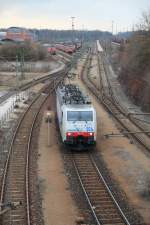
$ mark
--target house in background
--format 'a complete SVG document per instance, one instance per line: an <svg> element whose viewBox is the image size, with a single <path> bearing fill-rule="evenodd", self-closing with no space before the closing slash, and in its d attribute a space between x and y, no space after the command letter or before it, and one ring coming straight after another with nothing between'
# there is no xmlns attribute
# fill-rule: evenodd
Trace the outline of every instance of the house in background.
<svg viewBox="0 0 150 225"><path fill-rule="evenodd" d="M6 34L6 39L9 39L17 42L30 41L35 41L35 34L32 33L27 30L28 29L17 27L11 27L7 29Z"/></svg>
<svg viewBox="0 0 150 225"><path fill-rule="evenodd" d="M6 32L0 32L0 41L4 39L6 39Z"/></svg>
<svg viewBox="0 0 150 225"><path fill-rule="evenodd" d="M10 40L11 41L16 42L20 42L29 41L33 42L37 40L37 38L35 34L35 33L29 31L28 29L19 27L11 27L6 30L2 32L0 32L0 41Z"/></svg>

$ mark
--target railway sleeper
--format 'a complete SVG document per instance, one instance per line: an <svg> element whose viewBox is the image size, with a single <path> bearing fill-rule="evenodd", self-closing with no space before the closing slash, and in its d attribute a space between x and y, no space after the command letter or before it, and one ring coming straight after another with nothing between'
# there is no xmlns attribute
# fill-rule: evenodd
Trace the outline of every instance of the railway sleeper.
<svg viewBox="0 0 150 225"><path fill-rule="evenodd" d="M87 173L87 175L90 173L95 173L93 170L93 166L88 163L90 163L89 160L84 159L86 158L81 158L79 161L77 158L78 163L77 161L77 165L79 169L80 171L81 169L81 173Z"/></svg>
<svg viewBox="0 0 150 225"><path fill-rule="evenodd" d="M22 145L18 146L17 145L17 149L15 148L13 153L13 157L17 158L15 157L19 158L20 157L24 159L25 155L25 152L21 151L24 150L22 149ZM25 151L27 148L24 146ZM24 142L23 144L25 144Z"/></svg>
<svg viewBox="0 0 150 225"><path fill-rule="evenodd" d="M26 214L25 209L25 207L23 206L19 206L19 207L12 211L11 211L13 214L14 216L15 214L20 216L21 215L22 215Z"/></svg>
<svg viewBox="0 0 150 225"><path fill-rule="evenodd" d="M22 217L21 219L14 219L12 222L11 220L11 225L26 225L25 221ZM9 225L10 224L10 220L5 220L7 221L4 221L3 225Z"/></svg>
<svg viewBox="0 0 150 225"><path fill-rule="evenodd" d="M13 189L9 191L13 194L11 195L16 194L18 195L19 193L21 196L22 192L20 189L20 187L18 190L14 189L16 190Z"/></svg>
<svg viewBox="0 0 150 225"><path fill-rule="evenodd" d="M96 206L94 207L96 207L96 211L99 213L100 213L104 214L102 213L107 214L116 214L117 213L118 214L117 210L114 208L110 209L106 208L101 207L103 208L100 208Z"/></svg>
<svg viewBox="0 0 150 225"><path fill-rule="evenodd" d="M19 202L20 200L19 201L16 199L22 199L23 201L24 197L24 193L19 194L13 193L14 194L11 193L10 197L13 202Z"/></svg>
<svg viewBox="0 0 150 225"><path fill-rule="evenodd" d="M98 186L99 187L95 186L95 184L92 185L91 184L88 188L88 193L93 192L95 192L104 191L104 187L101 187L101 188Z"/></svg>
<svg viewBox="0 0 150 225"><path fill-rule="evenodd" d="M105 225L109 223L113 224L114 225L118 224L117 225L119 224L117 223L122 223L122 218L120 217L112 219L114 218L102 218L101 215L99 217L101 222L103 223L101 224L105 224Z"/></svg>
<svg viewBox="0 0 150 225"><path fill-rule="evenodd" d="M83 179L87 179L89 183L90 182L99 182L99 177L95 177L93 173L93 176L92 173L89 177L89 174L87 177L86 173L84 176L83 174L81 175ZM90 179L90 180L89 181L89 179Z"/></svg>
<svg viewBox="0 0 150 225"><path fill-rule="evenodd" d="M92 201L99 202L112 202L112 201L109 196L104 196L106 197L102 196L99 196L95 198L95 196L91 195L90 194L90 198Z"/></svg>
<svg viewBox="0 0 150 225"><path fill-rule="evenodd" d="M11 211L10 217L8 214L8 219L9 217L10 221L16 220L17 218L17 220L20 219L24 219L26 217L26 213L25 210L17 211L16 213L16 209L15 211ZM7 219L6 217L6 220L4 216L4 220L6 221Z"/></svg>
<svg viewBox="0 0 150 225"><path fill-rule="evenodd" d="M13 196L11 194L7 196L10 196L10 200L13 202L24 202L25 195L24 197L24 195L20 196Z"/></svg>
<svg viewBox="0 0 150 225"><path fill-rule="evenodd" d="M107 190L103 189L96 189L98 190L93 189L95 190L91 190L90 189L89 194L98 195L98 196L101 195L108 195L108 194Z"/></svg>
<svg viewBox="0 0 150 225"><path fill-rule="evenodd" d="M19 167L22 171L24 165L25 167L26 163L24 162L23 161L21 165L20 162L21 161L17 162L11 162L10 167L12 167L13 171L18 171L16 170L20 171L18 169ZM24 159L25 161L25 158Z"/></svg>
<svg viewBox="0 0 150 225"><path fill-rule="evenodd" d="M9 193L11 193L12 188L14 191L14 188L18 190L24 190L25 186L25 184L23 182L20 186L20 184L15 185L11 185L11 187L7 188Z"/></svg>
<svg viewBox="0 0 150 225"><path fill-rule="evenodd" d="M100 182L99 177L89 178L91 177L83 176L81 174L81 177L83 181L84 182L88 184L90 184L94 186L97 182L98 184L99 185L104 187L105 186L101 183Z"/></svg>
<svg viewBox="0 0 150 225"><path fill-rule="evenodd" d="M17 186L13 187L10 187L9 190L11 193L21 193L19 192L23 193L22 192L20 189L20 187L15 187Z"/></svg>
<svg viewBox="0 0 150 225"><path fill-rule="evenodd" d="M27 148L27 142L23 142L22 144L18 145L14 145L13 151L13 155L21 157L21 152L22 154L22 156L23 158Z"/></svg>
<svg viewBox="0 0 150 225"><path fill-rule="evenodd" d="M10 167L11 165L12 167L12 170L14 173L18 171L16 170L18 170L19 175L25 167L26 164L22 161L22 165L21 167L20 161L23 160L25 161L25 158L21 159L22 158L18 158L16 161L17 165L15 165L14 166L15 162L13 162L13 166L11 163ZM18 169L19 167L20 169L19 171Z"/></svg>
<svg viewBox="0 0 150 225"><path fill-rule="evenodd" d="M21 160L21 158L19 158L15 161L11 162L10 166L11 166L13 171L16 171L14 170L18 169L18 167L22 168L22 170L24 165L25 167L26 163L24 162L25 160L25 157L23 157L23 159L24 161L22 161L22 163L18 160ZM18 171L19 173L19 170Z"/></svg>
<svg viewBox="0 0 150 225"><path fill-rule="evenodd" d="M29 137L29 134L30 130L29 128L28 134L26 131L26 135L22 136L20 136L16 139L18 140L15 140L13 147L13 148L17 146L15 145L17 145L21 146L19 145L24 144L28 141ZM24 147L24 146L23 145L23 147Z"/></svg>
<svg viewBox="0 0 150 225"><path fill-rule="evenodd" d="M25 212L21 211L23 212L20 214L15 213L17 214L11 214L11 219L13 222L14 218L15 220L18 219L24 219L26 216Z"/></svg>
<svg viewBox="0 0 150 225"><path fill-rule="evenodd" d="M18 174L12 174L10 178L10 179L9 183L13 184L21 182L22 183L26 182L25 181L25 176L23 174L19 174L19 177L15 176Z"/></svg>
<svg viewBox="0 0 150 225"><path fill-rule="evenodd" d="M99 178L91 180L90 178L90 181L88 177L88 180L86 176L85 178L82 177L83 182L87 184L88 186L88 184L94 186L98 185L98 187L101 186L99 187L104 187L103 183L101 183L99 182Z"/></svg>
<svg viewBox="0 0 150 225"><path fill-rule="evenodd" d="M100 202L97 206L97 208L102 209L108 209L106 210L114 209L115 208L112 202ZM93 205L94 205L94 204L93 203Z"/></svg>
<svg viewBox="0 0 150 225"><path fill-rule="evenodd" d="M104 190L104 186L102 184L96 183L98 184L90 182L85 182L84 180L83 184L84 182L84 185L87 190L91 190L97 192L95 191L99 190L103 191Z"/></svg>
<svg viewBox="0 0 150 225"><path fill-rule="evenodd" d="M108 193L107 192L102 190L103 191L99 191L93 192L95 191L89 191L88 194L94 198L95 200L95 198L99 198L100 196L107 197L108 195Z"/></svg>
<svg viewBox="0 0 150 225"><path fill-rule="evenodd" d="M97 215L100 215L101 218L106 219L122 219L120 215L116 212L117 213L111 213L107 212L109 213L102 212L95 210Z"/></svg>
<svg viewBox="0 0 150 225"><path fill-rule="evenodd" d="M11 172L13 175L14 177L15 175L24 177L24 171L17 171L14 167L13 170ZM21 168L21 165L20 166ZM23 169L23 168L22 167L22 169Z"/></svg>
<svg viewBox="0 0 150 225"><path fill-rule="evenodd" d="M117 223L117 225L125 225L127 224L120 222L122 223ZM105 223L105 225L114 225L116 224L109 223Z"/></svg>

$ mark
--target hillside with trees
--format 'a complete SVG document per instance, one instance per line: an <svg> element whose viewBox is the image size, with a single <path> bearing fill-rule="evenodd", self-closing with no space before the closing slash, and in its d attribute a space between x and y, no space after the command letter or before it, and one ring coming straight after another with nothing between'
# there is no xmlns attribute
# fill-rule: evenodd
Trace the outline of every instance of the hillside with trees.
<svg viewBox="0 0 150 225"><path fill-rule="evenodd" d="M119 79L124 88L126 92L136 104L141 106L142 109L146 111L150 111L150 11L143 13L141 22L138 26L138 31L134 32L134 33L127 43L122 45L120 49L119 56L120 60L120 65L121 71L120 69Z"/></svg>
<svg viewBox="0 0 150 225"><path fill-rule="evenodd" d="M85 30L73 30L75 31L69 30L58 30L42 29L40 30L32 29L31 32L35 33L38 38L38 40L45 42L53 42L77 40L90 41L94 41L98 39L110 39L112 38L112 34L111 33L106 31L107 32L96 30L91 31Z"/></svg>
<svg viewBox="0 0 150 225"><path fill-rule="evenodd" d="M54 43L56 42L78 40L89 41L93 41L99 39L110 39L112 38L112 34L110 32L97 30L89 31L91 30L73 30L75 31L69 30L61 30L43 29L29 29L28 31L35 35L37 41ZM0 31L5 32L8 30L6 29L0 29Z"/></svg>

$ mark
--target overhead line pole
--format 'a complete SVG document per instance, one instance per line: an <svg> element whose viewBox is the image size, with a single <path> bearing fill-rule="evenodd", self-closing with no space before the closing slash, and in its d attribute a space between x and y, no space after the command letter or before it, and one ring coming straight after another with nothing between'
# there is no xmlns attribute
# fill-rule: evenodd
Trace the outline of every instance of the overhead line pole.
<svg viewBox="0 0 150 225"><path fill-rule="evenodd" d="M72 42L74 42L74 37L75 25L74 23L75 17L71 17L72 23Z"/></svg>
<svg viewBox="0 0 150 225"><path fill-rule="evenodd" d="M112 34L113 36L114 26L114 21L112 19Z"/></svg>

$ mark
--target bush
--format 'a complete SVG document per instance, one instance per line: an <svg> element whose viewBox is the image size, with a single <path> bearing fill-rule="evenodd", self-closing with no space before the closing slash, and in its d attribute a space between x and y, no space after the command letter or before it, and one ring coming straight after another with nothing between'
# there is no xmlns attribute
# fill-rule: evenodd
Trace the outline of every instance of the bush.
<svg viewBox="0 0 150 225"><path fill-rule="evenodd" d="M47 56L47 54L46 49L39 44L34 44L27 42L26 43L16 44L17 43L6 44L0 47L0 57L1 57L9 61L12 61L16 60L16 56L17 56L19 61L21 60L21 57L24 57L24 60L27 61L31 61L42 60L46 58Z"/></svg>

